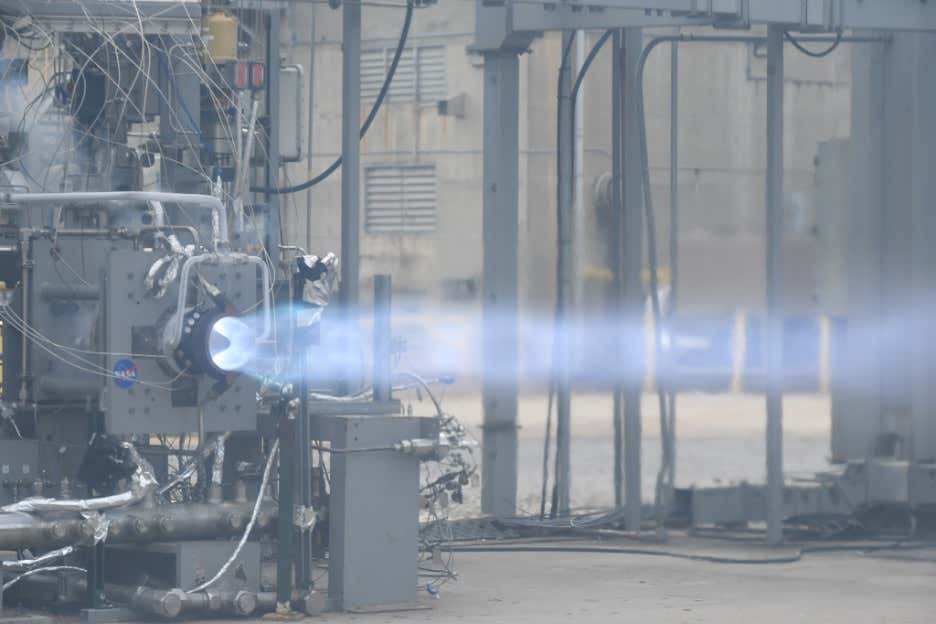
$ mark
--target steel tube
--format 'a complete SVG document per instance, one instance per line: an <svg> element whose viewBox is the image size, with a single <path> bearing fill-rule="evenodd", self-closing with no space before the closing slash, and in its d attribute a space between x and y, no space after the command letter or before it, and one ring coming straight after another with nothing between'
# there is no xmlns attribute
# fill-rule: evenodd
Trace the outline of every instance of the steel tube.
<svg viewBox="0 0 936 624"><path fill-rule="evenodd" d="M261 270L263 294L263 311L264 327L262 334L258 337L257 341L265 341L270 339L272 331L271 279L269 266L261 257L238 253L223 253L219 254L203 254L187 258L183 264L180 272L177 307L173 323L174 327L166 350L170 352L176 348L181 340L184 327L184 312L187 306L188 296L188 290L187 286L193 267L205 263L230 263L243 262L257 265Z"/></svg>
<svg viewBox="0 0 936 624"><path fill-rule="evenodd" d="M385 402L391 399L392 382L391 365L391 344L392 340L391 319L391 304L392 292L391 279L389 275L374 275L374 327L373 331L374 351L373 374L373 401L378 402Z"/></svg>
<svg viewBox="0 0 936 624"><path fill-rule="evenodd" d="M621 30L616 30L613 35L612 43L611 88L612 124L611 139L612 145L611 198L610 223L608 235L609 259L613 274L613 318L621 318L622 304L622 257L621 253L622 241L622 188L621 183L623 138L622 37ZM624 371L619 357L613 392L613 398L614 494L616 507L622 507L624 500L623 427L623 377ZM619 344L617 353L624 353L624 344Z"/></svg>
<svg viewBox="0 0 936 624"><path fill-rule="evenodd" d="M768 31L767 56L767 146L766 199L766 300L767 306L766 339L766 403L767 417L766 434L767 494L767 539L770 544L779 544L783 537L783 454L782 409L783 387L783 207L784 161L783 154L784 72L783 49L784 33L781 27L769 26Z"/></svg>
<svg viewBox="0 0 936 624"><path fill-rule="evenodd" d="M45 205L52 203L80 204L97 203L108 201L145 202L152 204L153 202L172 203L189 206L207 208L211 210L218 224L218 228L214 235L216 249L229 243L228 238L227 216L224 206L218 198L209 195L140 191L121 191L117 192L75 192L53 193L6 193L2 195L3 202L26 206Z"/></svg>
<svg viewBox="0 0 936 624"><path fill-rule="evenodd" d="M250 515L251 507L247 504L224 503L220 505L198 504L193 503L106 511L103 516L109 521L106 543L145 543L154 541L210 539L242 534ZM41 517L22 513L0 513L0 550L12 550L25 547L36 548L57 548L93 538L95 526L93 522L73 514L46 514ZM271 503L263 506L255 526L258 532L269 530L277 516L277 508Z"/></svg>
<svg viewBox="0 0 936 624"><path fill-rule="evenodd" d="M557 233L557 322L554 330L556 343L554 368L556 376L557 404L556 457L556 480L558 512L563 515L568 514L570 509L571 473L570 459L571 425L571 352L570 327L573 305L573 229L574 211L572 189L574 170L572 159L574 151L574 115L571 96L572 88L571 64L564 54L559 71L557 152L558 156ZM569 50L575 36L574 31L562 31L561 47L563 51ZM573 138L573 144L567 144L568 138Z"/></svg>
<svg viewBox="0 0 936 624"><path fill-rule="evenodd" d="M341 217L341 275L340 302L345 314L349 314L357 304L359 293L359 280L360 196L360 107L361 17L362 13L361 4L356 2L344 2L342 8L342 128Z"/></svg>

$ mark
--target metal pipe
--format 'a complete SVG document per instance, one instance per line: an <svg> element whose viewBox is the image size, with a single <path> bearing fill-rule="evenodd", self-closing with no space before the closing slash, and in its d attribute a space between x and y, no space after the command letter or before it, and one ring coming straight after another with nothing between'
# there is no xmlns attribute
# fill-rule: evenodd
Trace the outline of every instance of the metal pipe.
<svg viewBox="0 0 936 624"><path fill-rule="evenodd" d="M134 473L130 476L131 485L129 490L112 495L86 499L69 499L29 498L0 508L0 512L7 513L68 512L76 512L97 511L134 504L142 500L149 492L153 491L157 483L151 466L139 453L131 443L123 443L123 447L127 449L131 460L136 466Z"/></svg>
<svg viewBox="0 0 936 624"><path fill-rule="evenodd" d="M146 543L156 541L184 541L219 538L242 534L250 515L252 504L224 503L220 505L194 503L166 505L149 508L116 509L103 512L103 517L84 518L66 514L36 516L24 513L0 513L0 550L12 550L20 548L56 548L95 538L95 532L106 526L106 543ZM271 503L263 503L255 525L258 530L265 531L271 528L277 516L276 506Z"/></svg>
<svg viewBox="0 0 936 624"><path fill-rule="evenodd" d="M184 319L188 298L188 283L194 266L205 263L232 263L243 262L256 265L261 269L263 294L263 310L264 328L262 334L258 337L257 341L266 341L270 339L272 332L271 277L269 266L261 257L229 252L225 253L203 254L187 258L184 262L180 273L176 314L173 320L173 330L167 338L166 350L171 353L180 343L184 327Z"/></svg>
<svg viewBox="0 0 936 624"><path fill-rule="evenodd" d="M277 602L288 611L290 598L293 588L294 573L293 566L295 557L293 550L294 524L293 518L295 497L295 477L296 415L289 406L283 404L279 422L279 466L278 501L279 511L277 533L278 552L277 561Z"/></svg>
<svg viewBox="0 0 936 624"><path fill-rule="evenodd" d="M621 178L623 157L622 152L623 147L622 68L622 33L617 29L612 36L612 68L611 85L612 127L611 136L612 148L611 198L610 225L608 234L609 260L613 275L613 304L614 318L620 318L623 307L622 303L622 211L622 191ZM614 465L613 469L615 506L620 508L624 503L623 414L623 375L624 371L619 358L613 393ZM624 343L618 345L618 353L624 353Z"/></svg>
<svg viewBox="0 0 936 624"><path fill-rule="evenodd" d="M558 161L557 236L558 242L557 265L557 302L555 336L556 343L555 362L557 398L556 465L557 510L562 516L570 512L571 471L570 461L571 391L571 346L569 325L573 306L573 227L574 213L572 187L574 173L572 160L574 145L566 145L567 138L573 138L574 115L571 96L572 86L571 66L564 52L559 71L558 103L558 128L557 141ZM563 31L561 49L565 52L573 44L574 31Z"/></svg>
<svg viewBox="0 0 936 624"><path fill-rule="evenodd" d="M145 202L152 204L152 202L172 203L189 206L207 208L212 211L213 221L217 219L217 227L213 233L215 250L228 245L228 231L226 211L220 199L209 195L140 191L120 191L118 192L75 192L53 193L3 193L2 203L12 203L25 206L44 205L51 203L82 204L110 201Z"/></svg>
<svg viewBox="0 0 936 624"><path fill-rule="evenodd" d="M30 569L43 566L46 564L68 556L74 552L74 546L67 546L62 548L53 550L42 555L31 559L22 559L10 561L0 561L0 568L5 571L12 571L17 572L26 571Z"/></svg>
<svg viewBox="0 0 936 624"><path fill-rule="evenodd" d="M30 305L31 289L31 278L33 265L32 256L32 240L28 230L24 229L20 231L21 280L20 289L22 317L26 325L31 325L31 309ZM24 334L21 343L21 363L19 401L24 404L29 398L29 384L31 380L30 359L31 348Z"/></svg>
<svg viewBox="0 0 936 624"><path fill-rule="evenodd" d="M122 602L143 613L167 619L173 619L179 616L183 611L186 596L180 589L160 590L141 586L133 587L111 584L104 584L105 593L116 600Z"/></svg>
<svg viewBox="0 0 936 624"><path fill-rule="evenodd" d="M679 198L678 194L679 144L679 42L671 42L671 51L670 134L670 186L669 190L670 202L669 258L670 270L670 287L668 313L669 329L671 337L667 361L667 374L669 379L668 408L669 423L668 430L668 461L664 498L664 516L672 502L675 477L676 449L676 419L677 385L676 361L672 355L675 342L675 324L678 301L679 253Z"/></svg>
<svg viewBox="0 0 936 624"><path fill-rule="evenodd" d="M360 104L361 18L362 12L360 2L347 2L342 5L342 152L341 209L341 274L340 303L345 314L349 314L357 303L359 292L359 240L360 216L359 212L360 176Z"/></svg>
<svg viewBox="0 0 936 624"><path fill-rule="evenodd" d="M767 526L767 539L770 544L779 544L783 537L783 433L782 429L783 319L783 155L784 69L783 50L784 32L780 27L771 25L768 29L767 58L767 98L766 245L766 300L767 306L766 339L766 402L767 414L766 439L767 488L766 492Z"/></svg>
<svg viewBox="0 0 936 624"><path fill-rule="evenodd" d="M385 402L391 400L392 385L391 360L391 344L392 340L391 319L391 302L392 292L391 279L389 275L374 275L374 326L373 398L374 402Z"/></svg>
<svg viewBox="0 0 936 624"><path fill-rule="evenodd" d="M244 213L243 194L245 189L249 187L248 181L251 164L251 155L253 150L255 130L258 112L259 100L253 99L251 113L248 124L246 141L242 153L239 157L234 190L234 206L235 232L240 235L244 230Z"/></svg>
<svg viewBox="0 0 936 624"><path fill-rule="evenodd" d="M99 300L102 294L99 286L95 285L75 284L71 283L65 284L55 284L44 282L38 288L40 298L46 301L57 300L84 301L92 301Z"/></svg>

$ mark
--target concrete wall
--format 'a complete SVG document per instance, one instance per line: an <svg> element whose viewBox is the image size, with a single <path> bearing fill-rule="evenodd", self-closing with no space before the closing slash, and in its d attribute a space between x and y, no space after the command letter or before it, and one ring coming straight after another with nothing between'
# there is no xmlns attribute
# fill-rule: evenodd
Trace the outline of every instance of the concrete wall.
<svg viewBox="0 0 936 624"><path fill-rule="evenodd" d="M681 298L690 307L759 307L763 289L762 232L764 227L765 63L762 51L751 45L686 44L682 49L680 71L680 204L685 270L711 265L709 277L696 270L697 279ZM472 3L444 3L416 12L410 43L438 43L447 46L449 96L466 94L465 118L442 116L432 107L393 102L384 108L363 144L363 164L434 162L438 173L438 227L435 235L362 235L362 288L368 288L370 274L392 272L397 289L438 300L445 280L481 280L481 221L482 59L468 52L475 22ZM521 142L520 185L522 298L526 305L549 307L554 295L555 239L555 84L560 52L558 33L534 41L529 54L521 58ZM813 161L820 142L849 134L850 53L845 45L825 60L812 60L788 48L786 103L787 223L797 246L815 245L815 182ZM293 6L289 24L295 32L286 55L291 61L312 66L311 156L287 171L292 183L316 174L335 158L340 148L341 13L318 4ZM610 168L610 57L606 49L595 62L585 86L584 235L586 252L580 262L580 272L602 280L601 224L592 208L594 180ZM669 46L661 46L648 61L646 89L652 183L658 215L660 254L665 260L668 222ZM314 190L290 197L286 238L316 250L335 250L339 240L340 172ZM365 47L394 45L403 20L403 10L368 6L364 8ZM799 287L807 303L816 278L812 275ZM744 301L725 301L727 294L751 293ZM587 36L587 48L598 37L597 33Z"/></svg>

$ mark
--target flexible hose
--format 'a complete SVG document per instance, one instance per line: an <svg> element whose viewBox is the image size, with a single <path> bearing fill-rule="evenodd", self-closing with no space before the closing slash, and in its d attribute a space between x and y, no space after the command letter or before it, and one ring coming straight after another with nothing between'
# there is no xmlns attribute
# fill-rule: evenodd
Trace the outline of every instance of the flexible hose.
<svg viewBox="0 0 936 624"><path fill-rule="evenodd" d="M403 26L399 40L386 76L376 99L359 133L360 139L364 137L373 123L380 108L389 91L390 86L396 72L409 35L414 9L414 1L408 0L406 7L406 12ZM290 194L303 191L317 185L329 177L342 166L343 156L338 156L326 169L314 177L304 182L291 186L271 188L269 187L251 186L250 190L255 193L276 194Z"/></svg>

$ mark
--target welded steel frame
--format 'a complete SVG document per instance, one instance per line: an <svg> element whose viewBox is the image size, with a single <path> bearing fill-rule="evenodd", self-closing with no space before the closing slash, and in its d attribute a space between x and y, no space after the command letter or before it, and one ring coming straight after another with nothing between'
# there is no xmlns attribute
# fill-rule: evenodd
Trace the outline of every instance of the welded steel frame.
<svg viewBox="0 0 936 624"><path fill-rule="evenodd" d="M483 247L484 267L483 293L485 369L499 373L486 375L483 383L484 437L482 511L501 516L516 512L517 332L504 330L517 324L518 170L518 115L519 83L518 56L526 52L531 41L546 31L596 28L637 29L642 27L710 25L725 28L749 29L752 25L768 25L767 194L767 264L768 337L766 353L768 378L767 395L768 540L775 543L782 539L782 343L782 315L783 61L784 31L827 32L869 29L923 31L936 31L936 3L922 3L917 0L616 0L539 2L504 0L485 0L477 2L475 50L485 55ZM625 155L635 141L614 141L614 160L621 168L622 219L637 225L642 203L642 192L629 195L625 189L641 188L640 170L627 168ZM635 492L625 486L624 507L640 507L639 482ZM612 91L625 101L633 82ZM636 270L623 258L620 280ZM625 399L616 391L615 420ZM633 121L625 110L618 125L624 128ZM623 442L630 454L640 453L627 443L626 421ZM617 100L611 104L616 112L623 104Z"/></svg>

